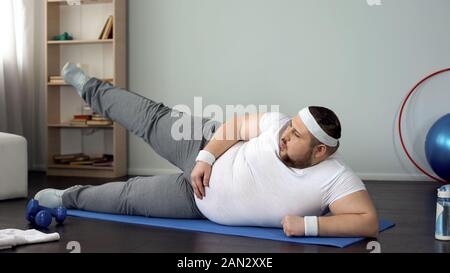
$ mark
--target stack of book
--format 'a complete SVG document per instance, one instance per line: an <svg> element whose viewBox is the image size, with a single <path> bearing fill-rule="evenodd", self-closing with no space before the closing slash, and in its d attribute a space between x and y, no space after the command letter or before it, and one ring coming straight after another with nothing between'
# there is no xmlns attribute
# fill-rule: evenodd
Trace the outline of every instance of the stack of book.
<svg viewBox="0 0 450 273"><path fill-rule="evenodd" d="M93 114L95 115L92 115L91 119L87 121L86 122L87 125L102 126L108 126L113 124L112 120L109 119L103 116L98 114Z"/></svg>
<svg viewBox="0 0 450 273"><path fill-rule="evenodd" d="M62 76L50 76L49 79L49 84L56 84L65 85L66 83Z"/></svg>
<svg viewBox="0 0 450 273"><path fill-rule="evenodd" d="M69 124L73 126L109 126L113 124L113 121L101 115L93 113L95 114L91 115L74 115L72 120L69 121Z"/></svg>
<svg viewBox="0 0 450 273"><path fill-rule="evenodd" d="M59 164L77 166L84 166L105 167L113 167L114 159L113 155L106 154L99 156L93 156L91 157L81 153L77 154L71 154L57 155L53 156L55 164Z"/></svg>
<svg viewBox="0 0 450 273"><path fill-rule="evenodd" d="M74 115L73 119L70 121L70 125L75 126L85 126L89 120L91 120L92 115Z"/></svg>
<svg viewBox="0 0 450 273"><path fill-rule="evenodd" d="M74 165L78 164L79 165L83 165L88 161L90 160L90 157L81 153L77 154L73 154L55 155L53 158L55 163L58 164L63 164Z"/></svg>

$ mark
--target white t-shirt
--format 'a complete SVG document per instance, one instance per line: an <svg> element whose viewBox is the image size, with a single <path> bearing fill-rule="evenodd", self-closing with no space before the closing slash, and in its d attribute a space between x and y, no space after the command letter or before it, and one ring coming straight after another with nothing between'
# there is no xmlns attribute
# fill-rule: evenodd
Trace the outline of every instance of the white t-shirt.
<svg viewBox="0 0 450 273"><path fill-rule="evenodd" d="M281 221L286 215L309 216L317 216L322 215L327 211L330 204L352 193L366 189L363 183L342 161L338 153L317 165L306 169L295 169L286 166L279 158L279 139L291 119L279 113L265 113L261 119L260 124L261 135L246 142L239 142L231 148L218 159L212 169L210 180L210 187L206 189L206 197L200 200L195 197L196 203L200 211L210 220L223 225L281 227Z"/></svg>

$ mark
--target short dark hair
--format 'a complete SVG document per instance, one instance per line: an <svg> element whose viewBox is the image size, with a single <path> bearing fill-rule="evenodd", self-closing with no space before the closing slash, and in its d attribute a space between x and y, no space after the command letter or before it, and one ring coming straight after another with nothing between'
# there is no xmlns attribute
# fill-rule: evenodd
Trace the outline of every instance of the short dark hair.
<svg viewBox="0 0 450 273"><path fill-rule="evenodd" d="M336 114L331 110L327 108L323 107L316 106L312 106L308 108L315 119L321 128L330 136L337 139L341 139L341 130L342 132L341 124ZM337 151L339 147L340 143L339 142L337 147L331 147L327 146L330 151L330 155ZM313 136L312 137L313 140L311 144L313 147L322 143Z"/></svg>

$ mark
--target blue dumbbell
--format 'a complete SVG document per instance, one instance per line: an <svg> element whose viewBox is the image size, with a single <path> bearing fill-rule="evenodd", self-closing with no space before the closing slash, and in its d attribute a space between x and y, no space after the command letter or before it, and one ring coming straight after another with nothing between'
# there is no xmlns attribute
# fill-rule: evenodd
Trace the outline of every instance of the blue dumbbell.
<svg viewBox="0 0 450 273"><path fill-rule="evenodd" d="M67 214L67 210L63 207L59 207L55 209L51 209L46 207L40 206L38 200L33 199L28 202L26 213L26 219L30 222L35 224L39 227L43 228L47 228L52 222L52 217L55 217L56 223L62 224L65 219Z"/></svg>

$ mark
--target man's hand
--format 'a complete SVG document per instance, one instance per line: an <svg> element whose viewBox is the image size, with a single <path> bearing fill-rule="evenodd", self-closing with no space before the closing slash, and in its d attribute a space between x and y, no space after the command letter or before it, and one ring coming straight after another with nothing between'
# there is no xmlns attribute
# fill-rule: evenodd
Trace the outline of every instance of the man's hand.
<svg viewBox="0 0 450 273"><path fill-rule="evenodd" d="M204 162L200 161L198 161L191 174L191 182L194 192L198 199L202 200L206 196L205 191L205 187L209 187L209 182L212 169L212 166Z"/></svg>
<svg viewBox="0 0 450 273"><path fill-rule="evenodd" d="M304 222L304 218L303 217L295 216L288 216L284 217L281 223L283 226L284 233L289 237L298 236L305 236Z"/></svg>

